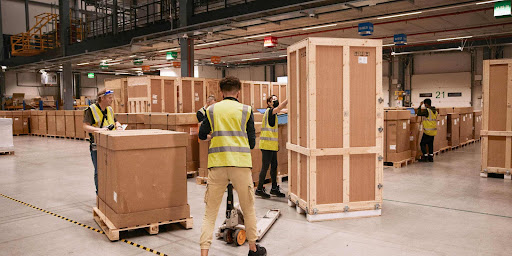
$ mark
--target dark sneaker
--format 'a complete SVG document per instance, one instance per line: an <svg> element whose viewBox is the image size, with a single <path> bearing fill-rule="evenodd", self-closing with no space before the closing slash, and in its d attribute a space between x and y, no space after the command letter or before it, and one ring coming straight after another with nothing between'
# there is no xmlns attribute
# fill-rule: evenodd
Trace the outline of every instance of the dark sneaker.
<svg viewBox="0 0 512 256"><path fill-rule="evenodd" d="M256 189L255 191L255 195L259 196L265 199L272 197L270 195L266 193L264 186L263 189L259 190L261 189Z"/></svg>
<svg viewBox="0 0 512 256"><path fill-rule="evenodd" d="M422 156L419 160L419 162L428 162L428 157L426 157Z"/></svg>
<svg viewBox="0 0 512 256"><path fill-rule="evenodd" d="M265 248L261 246L257 245L256 246L256 250L257 248L256 252L255 252L251 250L249 250L248 256L266 256L267 254L267 252Z"/></svg>
<svg viewBox="0 0 512 256"><path fill-rule="evenodd" d="M278 185L277 188L274 189L273 187L270 191L270 194L275 196L278 197L283 197L287 196L285 194L280 192L280 188Z"/></svg>
<svg viewBox="0 0 512 256"><path fill-rule="evenodd" d="M434 157L433 156L429 156L428 159L429 162L434 162Z"/></svg>

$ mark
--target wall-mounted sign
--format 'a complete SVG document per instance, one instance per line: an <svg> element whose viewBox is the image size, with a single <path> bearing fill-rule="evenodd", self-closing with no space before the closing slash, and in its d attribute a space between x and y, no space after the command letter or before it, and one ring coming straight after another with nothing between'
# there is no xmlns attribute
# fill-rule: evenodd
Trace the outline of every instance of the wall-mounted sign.
<svg viewBox="0 0 512 256"><path fill-rule="evenodd" d="M397 45L406 45L407 43L407 35L405 34L395 34L394 37L394 44Z"/></svg>
<svg viewBox="0 0 512 256"><path fill-rule="evenodd" d="M88 78L94 78L95 76L95 74L93 73L88 73Z"/></svg>
<svg viewBox="0 0 512 256"><path fill-rule="evenodd" d="M358 25L358 29L359 35L366 36L372 35L374 31L374 27L373 23L367 22L365 23L361 23Z"/></svg>
<svg viewBox="0 0 512 256"><path fill-rule="evenodd" d="M177 59L178 53L176 52L167 52L166 55L166 60L172 60Z"/></svg>
<svg viewBox="0 0 512 256"><path fill-rule="evenodd" d="M106 62L102 62L101 64L100 62L100 69L108 69L108 64Z"/></svg>
<svg viewBox="0 0 512 256"><path fill-rule="evenodd" d="M134 65L142 65L143 63L143 61L139 59L134 59L133 62Z"/></svg>
<svg viewBox="0 0 512 256"><path fill-rule="evenodd" d="M508 17L512 17L512 1L508 0L509 1L504 1L496 2L494 6L494 17L499 18Z"/></svg>
<svg viewBox="0 0 512 256"><path fill-rule="evenodd" d="M172 62L172 66L176 68L180 68L181 66L181 62Z"/></svg>
<svg viewBox="0 0 512 256"><path fill-rule="evenodd" d="M277 37L269 36L268 36L264 38L264 46L265 48L269 48L276 47L278 43Z"/></svg>
<svg viewBox="0 0 512 256"><path fill-rule="evenodd" d="M150 71L150 66L149 65L148 65L141 66L142 70L142 71L148 72L146 71Z"/></svg>
<svg viewBox="0 0 512 256"><path fill-rule="evenodd" d="M215 64L217 64L221 63L221 57L219 56L212 56L211 58L211 62Z"/></svg>

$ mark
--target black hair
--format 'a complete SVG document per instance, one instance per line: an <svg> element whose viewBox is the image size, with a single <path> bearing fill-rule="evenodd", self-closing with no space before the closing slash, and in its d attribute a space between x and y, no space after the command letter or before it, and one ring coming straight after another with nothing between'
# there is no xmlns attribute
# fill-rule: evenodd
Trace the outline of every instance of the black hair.
<svg viewBox="0 0 512 256"><path fill-rule="evenodd" d="M231 76L230 76L223 78L220 82L220 88L222 92L233 92L240 91L241 89L241 83L239 79L235 77Z"/></svg>
<svg viewBox="0 0 512 256"><path fill-rule="evenodd" d="M430 99L425 99L424 102L425 105L427 105L431 106L432 103Z"/></svg>

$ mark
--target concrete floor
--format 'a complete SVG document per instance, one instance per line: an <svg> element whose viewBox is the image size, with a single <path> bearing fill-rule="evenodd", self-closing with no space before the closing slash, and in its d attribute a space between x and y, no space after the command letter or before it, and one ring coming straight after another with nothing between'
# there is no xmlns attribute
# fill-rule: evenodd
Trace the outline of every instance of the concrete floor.
<svg viewBox="0 0 512 256"><path fill-rule="evenodd" d="M438 156L435 163L418 163L402 169L386 168L384 172L384 194L383 213L381 217L310 223L293 208L288 207L285 199L256 200L257 215L261 216L270 208L280 208L283 214L261 242L267 249L270 255L510 255L512 232L512 182L494 178L483 179L479 177L480 156L480 143ZM94 227L98 227L92 217L92 208L95 204L93 171L88 149L88 142L63 139L24 136L14 138L16 155L0 155L0 193ZM0 196L0 255L150 255L150 253L122 242L111 242L103 235L5 198ZM198 241L204 209L203 198L205 187L196 185L194 179L188 179L188 193L191 213L194 218L194 228L188 231L174 225L152 237L143 231L123 233L121 237L169 255L199 255ZM218 240L213 242L211 255L247 255L248 245L236 248ZM224 218L223 205L217 220L219 225Z"/></svg>

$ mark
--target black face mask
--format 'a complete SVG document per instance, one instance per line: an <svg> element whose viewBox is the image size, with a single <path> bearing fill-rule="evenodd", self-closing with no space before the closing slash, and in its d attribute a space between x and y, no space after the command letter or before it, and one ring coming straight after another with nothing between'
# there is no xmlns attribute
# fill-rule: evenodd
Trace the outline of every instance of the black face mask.
<svg viewBox="0 0 512 256"><path fill-rule="evenodd" d="M276 99L273 103L273 107L276 108L279 106L279 101L277 100Z"/></svg>

